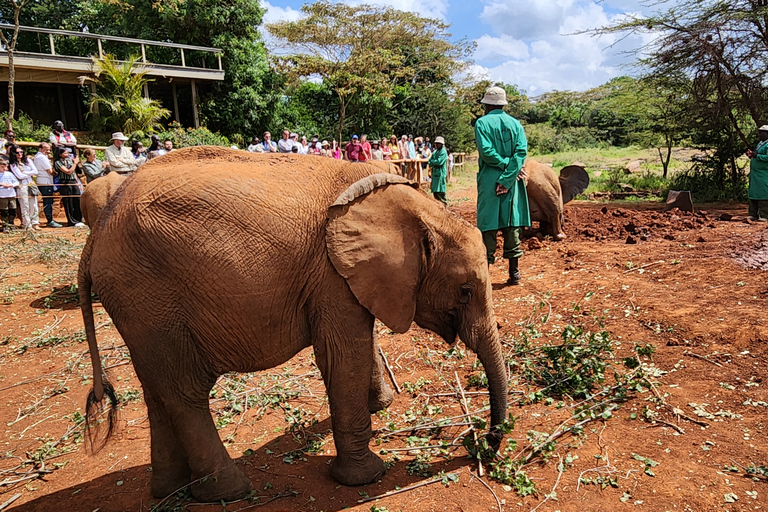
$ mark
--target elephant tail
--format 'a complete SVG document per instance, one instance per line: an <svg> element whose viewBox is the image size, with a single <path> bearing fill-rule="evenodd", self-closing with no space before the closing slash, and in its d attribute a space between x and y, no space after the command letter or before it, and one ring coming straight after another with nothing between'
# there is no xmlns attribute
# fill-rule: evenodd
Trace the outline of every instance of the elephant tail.
<svg viewBox="0 0 768 512"><path fill-rule="evenodd" d="M91 292L92 284L90 269L91 239L89 239L81 257L79 269L78 282L80 301L80 306L93 369L93 386L88 395L85 410L85 437L91 453L95 453L102 449L115 429L119 402L112 385L105 377L98 349L95 331ZM106 422L101 421L98 417L104 412L103 398L106 394L109 401Z"/></svg>

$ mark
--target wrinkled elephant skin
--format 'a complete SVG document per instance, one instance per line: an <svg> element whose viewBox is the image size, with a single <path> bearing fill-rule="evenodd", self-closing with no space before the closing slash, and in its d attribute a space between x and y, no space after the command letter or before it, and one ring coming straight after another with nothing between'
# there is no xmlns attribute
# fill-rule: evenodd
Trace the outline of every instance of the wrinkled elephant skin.
<svg viewBox="0 0 768 512"><path fill-rule="evenodd" d="M565 238L562 228L563 218L563 206L585 190L589 184L589 176L582 167L574 165L568 166L562 169L559 178L551 167L532 159L527 159L525 165L528 176L527 185L531 220L540 222L540 230L543 234L552 236L557 241Z"/></svg>
<svg viewBox="0 0 768 512"><path fill-rule="evenodd" d="M79 272L81 303L92 360L98 362L90 292L96 292L130 350L135 369L144 389L151 430L152 494L162 498L188 484L197 500L209 502L238 497L250 491L250 482L229 457L218 436L208 405L208 395L218 376L231 371L248 372L264 370L284 363L305 347L312 346L328 393L337 455L330 474L345 485L365 484L380 479L386 466L368 447L371 436L370 411L388 405L393 397L383 378L372 330L377 317L395 332L406 332L413 321L454 343L457 336L478 355L489 379L492 426L506 420L507 376L495 320L485 252L479 231L418 190L414 184L374 166L301 155L261 155L210 147L184 148L146 164L121 187L117 200L108 203L83 251ZM94 364L94 401L104 397L99 364ZM500 440L492 433L489 439L497 447Z"/></svg>

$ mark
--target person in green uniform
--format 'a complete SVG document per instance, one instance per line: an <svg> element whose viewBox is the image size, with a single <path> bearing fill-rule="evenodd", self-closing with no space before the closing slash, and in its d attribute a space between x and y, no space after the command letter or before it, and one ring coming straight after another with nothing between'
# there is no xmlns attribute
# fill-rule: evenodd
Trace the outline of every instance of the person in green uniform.
<svg viewBox="0 0 768 512"><path fill-rule="evenodd" d="M754 151L750 149L746 152L750 160L749 187L748 191L749 207L749 219L755 221L768 222L768 125L763 125L758 130L759 143Z"/></svg>
<svg viewBox="0 0 768 512"><path fill-rule="evenodd" d="M431 170L431 191L435 199L437 199L447 206L446 189L446 174L447 152L444 146L444 140L442 136L437 136L434 142L435 150L427 162Z"/></svg>
<svg viewBox="0 0 768 512"><path fill-rule="evenodd" d="M509 260L509 275L508 284L518 285L520 280L518 261L522 254L520 239L522 228L531 225L527 193L525 182L526 174L523 167L527 153L527 140L521 123L503 111L503 106L507 104L505 89L498 87L489 87L480 103L485 104L485 115L478 119L475 126L475 137L479 155L479 170L477 176L478 197L477 202L477 225L486 248L489 266L494 262L497 232L501 230L504 240L503 257Z"/></svg>

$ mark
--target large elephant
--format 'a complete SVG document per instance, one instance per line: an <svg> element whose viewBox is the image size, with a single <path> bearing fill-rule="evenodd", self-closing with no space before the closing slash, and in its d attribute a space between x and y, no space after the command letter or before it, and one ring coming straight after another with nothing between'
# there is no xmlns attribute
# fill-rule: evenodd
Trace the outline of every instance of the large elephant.
<svg viewBox="0 0 768 512"><path fill-rule="evenodd" d="M105 176L92 181L86 186L80 199L81 211L84 221L89 227L93 226L101 211L115 194L127 177L116 172L111 172Z"/></svg>
<svg viewBox="0 0 768 512"><path fill-rule="evenodd" d="M585 190L589 184L589 176L582 166L570 165L561 169L559 178L551 167L532 159L526 159L525 168L528 174L527 183L531 220L540 222L540 231L545 234L550 235L556 240L564 239L565 235L562 230L563 214L563 206Z"/></svg>
<svg viewBox="0 0 768 512"><path fill-rule="evenodd" d="M370 412L387 406L393 398L383 379L372 333L375 317L399 334L408 330L413 320L453 344L458 336L482 361L489 381L492 426L500 425L506 417L507 377L492 306L491 287L481 233L419 190L415 184L375 166L295 155L261 155L210 147L184 148L148 164L126 181L94 227L84 249L79 268L81 306L94 370L94 383L86 409L89 416L107 394L112 401L115 393L103 377L93 325L91 290L96 292L128 347L145 395L151 428L152 494L160 498L190 483L193 495L204 502L235 498L249 491L250 483L223 448L209 411L208 395L218 376L229 371L252 372L280 365L304 348L312 345L328 392L337 456L331 467L332 477L346 485L368 484L385 474L384 462L370 451L371 425ZM487 438L496 449L502 437L494 427Z"/></svg>

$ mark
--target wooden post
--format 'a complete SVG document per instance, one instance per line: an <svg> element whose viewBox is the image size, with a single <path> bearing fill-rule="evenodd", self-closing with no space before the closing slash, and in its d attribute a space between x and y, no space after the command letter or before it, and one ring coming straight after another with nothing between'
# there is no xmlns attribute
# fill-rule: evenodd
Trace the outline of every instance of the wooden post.
<svg viewBox="0 0 768 512"><path fill-rule="evenodd" d="M51 55L56 55L55 50L55 46L54 41L53 34L48 34L50 46L50 51Z"/></svg>
<svg viewBox="0 0 768 512"><path fill-rule="evenodd" d="M103 54L102 43L101 39L97 39L98 50L99 58L102 59L103 59Z"/></svg>
<svg viewBox="0 0 768 512"><path fill-rule="evenodd" d="M181 57L182 67L185 67L185 55L184 50L185 49L181 48Z"/></svg>
<svg viewBox="0 0 768 512"><path fill-rule="evenodd" d="M146 58L145 45L143 44L141 44L142 62L145 63L147 62Z"/></svg>
<svg viewBox="0 0 768 512"><path fill-rule="evenodd" d="M175 82L171 82L172 90L173 102L174 116L176 123L180 123L178 103L177 95L176 84Z"/></svg>
<svg viewBox="0 0 768 512"><path fill-rule="evenodd" d="M149 99L148 85L145 83L143 86L143 91L145 99Z"/></svg>
<svg viewBox="0 0 768 512"><path fill-rule="evenodd" d="M218 52L217 54L218 58L218 62L219 70L222 71L223 69L222 67L221 52Z"/></svg>
<svg viewBox="0 0 768 512"><path fill-rule="evenodd" d="M192 102L193 112L194 128L199 128L199 117L197 103L197 97L196 84L194 79L192 79L191 84Z"/></svg>
<svg viewBox="0 0 768 512"><path fill-rule="evenodd" d="M95 83L91 82L90 81L89 86L89 87L91 95L94 95L96 92L96 87ZM98 104L94 103L92 108L92 112L95 116L99 114L99 108Z"/></svg>

